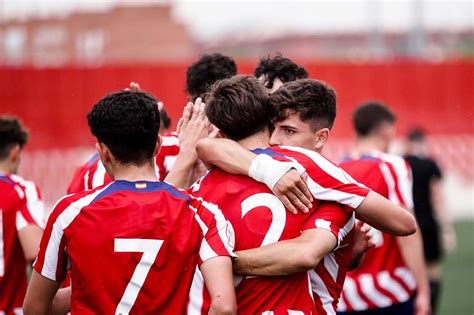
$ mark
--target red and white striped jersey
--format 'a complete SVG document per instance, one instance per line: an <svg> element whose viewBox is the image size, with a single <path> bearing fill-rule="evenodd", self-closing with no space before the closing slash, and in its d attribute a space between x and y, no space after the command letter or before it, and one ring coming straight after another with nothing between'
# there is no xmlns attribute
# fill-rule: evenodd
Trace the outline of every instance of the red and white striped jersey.
<svg viewBox="0 0 474 315"><path fill-rule="evenodd" d="M16 175L12 175L0 174L0 314L14 314L21 313L23 300L26 293L27 281L26 269L27 265L21 245L18 236L18 232L29 225L37 225L43 228L44 222L44 204L39 189L33 182L25 180L21 177Z"/></svg>
<svg viewBox="0 0 474 315"><path fill-rule="evenodd" d="M309 176L308 185L315 198L341 202L345 207L335 203L321 204L321 210L314 211L320 205L316 201L312 212L306 215L301 213L291 215L267 187L244 176L230 175L218 170L213 170L190 188L192 192L200 195L219 206L235 230L235 249L242 250L258 247L286 239L294 238L300 235L301 230L312 228L324 228L334 233L340 245L313 272L318 296L311 298L307 272L287 277L235 277L236 291L239 314L314 314L314 300L319 303L318 310L336 306L343 278L349 263L352 243L353 211L346 211L358 207L370 190L357 184L339 168L315 152L297 148L272 147L268 149L258 149L253 151L258 154L267 154L278 160L292 160L298 163L299 167L305 168ZM206 314L209 306L209 297L204 288L201 275L197 273L193 282L188 308L188 314Z"/></svg>
<svg viewBox="0 0 474 315"><path fill-rule="evenodd" d="M86 190L90 190L108 183L112 181L106 172L105 168L100 159L97 152L89 161L77 169L69 186L66 192L69 194L81 192ZM173 165L179 152L179 140L176 133L170 133L162 136L162 145L158 154L155 158L155 173L162 182Z"/></svg>
<svg viewBox="0 0 474 315"><path fill-rule="evenodd" d="M217 256L232 256L232 245L228 239L228 225L217 207L210 209L202 199L198 199L166 183L143 181L132 182L120 180L92 190L64 197L56 205L48 220L34 269L45 277L60 283L70 269L72 291L71 312L81 314L127 314L131 312L141 314L181 314L185 312L187 298L196 266L207 260Z"/></svg>
<svg viewBox="0 0 474 315"><path fill-rule="evenodd" d="M338 241L336 248L331 253L327 254L314 270L309 271L309 274L313 291L316 308L316 314L336 314L336 310L346 275L348 271L351 259L354 240L354 232L355 214L348 212L340 205L334 202L322 202L317 209L317 219L313 227L305 225L304 229L326 227L335 235Z"/></svg>
<svg viewBox="0 0 474 315"><path fill-rule="evenodd" d="M396 237L390 234L373 229L373 240L377 247L368 250L360 266L353 271L348 273L346 279L341 300L337 311L359 311L387 307L391 305L405 302L414 294L416 287L416 281L403 260ZM410 168L402 157L395 155L376 152L349 158L343 161L340 166L359 181L393 202L405 208L413 207L411 186L412 181Z"/></svg>

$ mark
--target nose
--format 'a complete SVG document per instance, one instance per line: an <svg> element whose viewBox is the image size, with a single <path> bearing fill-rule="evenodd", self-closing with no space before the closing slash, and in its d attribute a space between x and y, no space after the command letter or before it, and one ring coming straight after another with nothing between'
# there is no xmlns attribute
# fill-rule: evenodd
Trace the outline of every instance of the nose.
<svg viewBox="0 0 474 315"><path fill-rule="evenodd" d="M282 145L281 137L278 136L277 132L274 132L271 137L269 142L271 146L277 146Z"/></svg>

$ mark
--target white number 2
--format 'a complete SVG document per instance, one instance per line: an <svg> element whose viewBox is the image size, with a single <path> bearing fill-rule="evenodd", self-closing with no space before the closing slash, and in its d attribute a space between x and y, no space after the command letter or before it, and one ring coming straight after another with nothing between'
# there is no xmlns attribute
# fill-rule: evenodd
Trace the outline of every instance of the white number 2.
<svg viewBox="0 0 474 315"><path fill-rule="evenodd" d="M272 194L266 193L258 193L247 198L243 201L241 205L242 211L242 218L249 212L253 209L261 206L266 207L271 211L272 215L272 221L268 231L265 236L264 240L262 242L261 246L271 244L279 241L284 229L286 221L286 210L284 206L279 199Z"/></svg>
<svg viewBox="0 0 474 315"><path fill-rule="evenodd" d="M144 283L148 273L156 258L164 240L144 239L138 239L116 238L114 244L114 252L142 252L143 256L135 269L133 274L118 305L115 314L128 314L133 306L137 298L139 292Z"/></svg>

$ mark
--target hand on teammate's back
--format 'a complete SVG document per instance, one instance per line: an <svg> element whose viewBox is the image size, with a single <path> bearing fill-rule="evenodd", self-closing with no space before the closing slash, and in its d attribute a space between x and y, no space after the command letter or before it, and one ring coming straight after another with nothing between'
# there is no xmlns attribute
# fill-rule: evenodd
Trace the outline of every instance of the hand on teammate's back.
<svg viewBox="0 0 474 315"><path fill-rule="evenodd" d="M307 174L300 176L296 170L292 169L285 174L277 181L272 190L276 197L278 197L280 200L291 213L296 214L298 209L305 213L309 212L309 210L312 206L313 197L306 184Z"/></svg>

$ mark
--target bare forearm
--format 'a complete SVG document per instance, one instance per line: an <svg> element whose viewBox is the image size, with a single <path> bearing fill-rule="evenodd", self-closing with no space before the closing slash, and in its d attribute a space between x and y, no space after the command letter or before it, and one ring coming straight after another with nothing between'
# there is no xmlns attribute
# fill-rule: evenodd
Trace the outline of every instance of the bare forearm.
<svg viewBox="0 0 474 315"><path fill-rule="evenodd" d="M229 173L244 175L248 175L250 166L256 155L233 141L228 139L207 138L199 141L196 148L198 156L205 164L215 166Z"/></svg>
<svg viewBox="0 0 474 315"><path fill-rule="evenodd" d="M306 253L304 248L298 249L303 244L295 244L295 241L282 241L278 243L258 248L237 252L238 259L233 264L234 273L249 275L274 276L289 275L301 272L306 271L314 266L307 263L305 256Z"/></svg>
<svg viewBox="0 0 474 315"><path fill-rule="evenodd" d="M192 174L193 168L197 160L195 153L187 152L180 152L173 166L164 181L171 184L175 185L175 186L183 189L187 189L191 183L190 182L190 174Z"/></svg>
<svg viewBox="0 0 474 315"><path fill-rule="evenodd" d="M356 216L365 222L377 229L398 236L406 236L415 233L416 229L416 221L413 215L409 212L391 202L374 191L370 191L365 199L356 211Z"/></svg>
<svg viewBox="0 0 474 315"><path fill-rule="evenodd" d="M402 256L405 262L415 278L417 285L419 294L425 294L429 293L429 287L427 274L424 260L423 251L423 244L419 228L416 233L412 235L404 237L398 237L397 240L398 241Z"/></svg>

